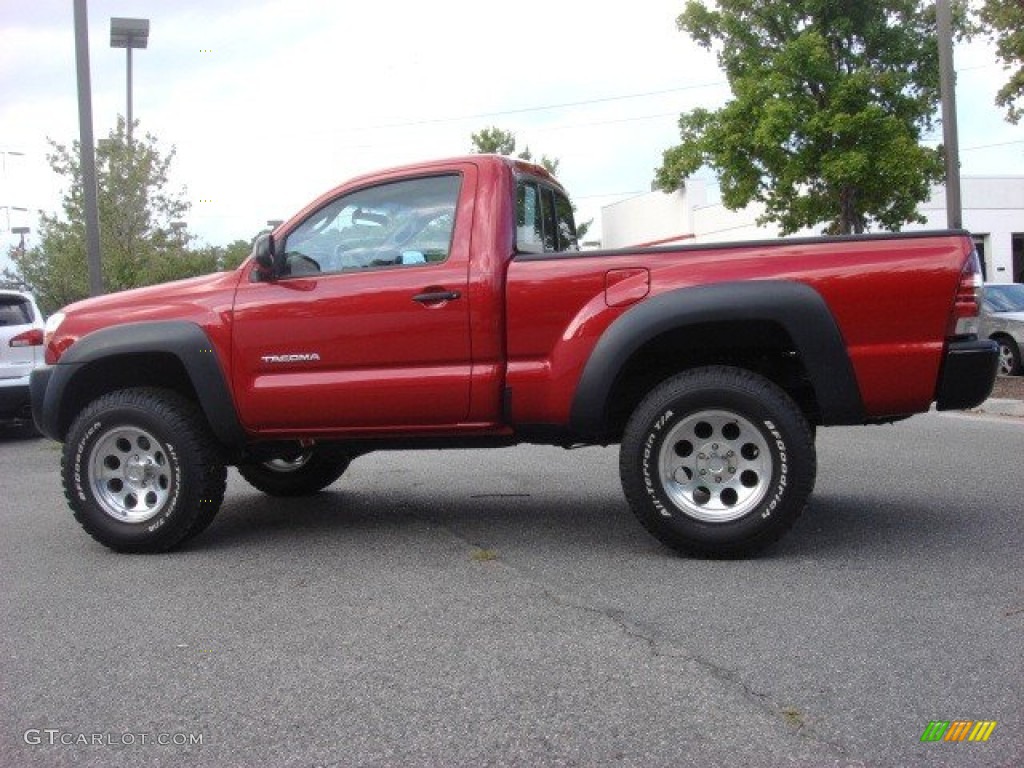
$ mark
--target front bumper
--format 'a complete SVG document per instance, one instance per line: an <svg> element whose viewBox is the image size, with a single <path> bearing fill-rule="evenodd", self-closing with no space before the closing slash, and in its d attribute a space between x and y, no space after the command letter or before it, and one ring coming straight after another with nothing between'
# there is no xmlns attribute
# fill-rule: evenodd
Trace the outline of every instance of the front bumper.
<svg viewBox="0 0 1024 768"><path fill-rule="evenodd" d="M940 372L939 381L936 393L936 406L938 410L954 410L972 408L982 403L991 393L996 377L999 355L997 343L988 339L952 342L948 346Z"/></svg>

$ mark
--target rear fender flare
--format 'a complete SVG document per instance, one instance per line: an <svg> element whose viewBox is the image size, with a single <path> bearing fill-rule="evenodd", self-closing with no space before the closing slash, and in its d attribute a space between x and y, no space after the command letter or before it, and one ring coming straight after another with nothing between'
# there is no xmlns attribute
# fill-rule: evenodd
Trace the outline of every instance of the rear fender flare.
<svg viewBox="0 0 1024 768"><path fill-rule="evenodd" d="M855 375L841 332L824 299L810 286L792 281L746 281L677 289L644 301L617 318L601 336L584 367L570 411L570 425L573 433L587 437L598 437L605 433L609 398L617 376L633 355L648 342L663 334L695 325L722 322L774 323L782 327L792 340L811 381L821 412L822 424L858 424L864 422L864 409Z"/></svg>

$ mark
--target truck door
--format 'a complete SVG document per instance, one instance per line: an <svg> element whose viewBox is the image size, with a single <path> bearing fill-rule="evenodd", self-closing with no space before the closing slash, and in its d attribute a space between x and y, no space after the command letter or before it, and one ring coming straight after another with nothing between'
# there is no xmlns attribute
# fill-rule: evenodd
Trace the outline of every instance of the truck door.
<svg viewBox="0 0 1024 768"><path fill-rule="evenodd" d="M248 428L264 432L279 430L362 430L429 427L457 424L468 416L472 364L467 289L476 174L471 165L457 172L385 181L348 191L328 201L280 235L278 246L285 250L285 274L271 281L243 281L237 294L234 314L232 379L240 415Z"/></svg>

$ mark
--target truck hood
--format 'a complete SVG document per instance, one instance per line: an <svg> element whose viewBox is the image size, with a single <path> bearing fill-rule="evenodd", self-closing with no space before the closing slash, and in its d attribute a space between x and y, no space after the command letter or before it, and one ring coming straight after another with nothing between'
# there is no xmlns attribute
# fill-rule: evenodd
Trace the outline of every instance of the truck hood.
<svg viewBox="0 0 1024 768"><path fill-rule="evenodd" d="M138 319L153 319L157 316L180 316L184 307L210 306L212 300L217 303L225 301L230 305L240 275L239 270L222 272L108 294L75 302L61 309L68 316L103 315L109 312L116 313L122 322L130 321L130 316L138 314Z"/></svg>

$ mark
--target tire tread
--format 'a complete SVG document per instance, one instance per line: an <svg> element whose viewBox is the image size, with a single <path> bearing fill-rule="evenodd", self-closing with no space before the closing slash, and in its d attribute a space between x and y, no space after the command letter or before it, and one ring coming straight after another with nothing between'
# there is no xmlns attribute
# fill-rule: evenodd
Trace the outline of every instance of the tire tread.
<svg viewBox="0 0 1024 768"><path fill-rule="evenodd" d="M620 471L624 493L630 506L639 520L650 533L672 549L689 556L724 559L746 557L757 553L773 544L791 528L806 508L806 501L813 487L817 468L814 448L814 431L794 401L780 387L755 372L729 366L708 366L684 371L664 381L652 390L630 417L623 437L620 456ZM634 467L638 452L642 452L651 422L659 417L668 404L701 390L731 391L755 398L777 413L777 421L787 420L789 429L796 430L798 439L809 449L809 463L800 474L804 479L800 486L792 482L786 491L799 501L795 509L773 517L769 524L762 526L752 534L734 541L711 541L682 533L668 524L652 509L648 493L640 473Z"/></svg>
<svg viewBox="0 0 1024 768"><path fill-rule="evenodd" d="M196 404L172 390L146 387L112 391L94 400L77 417L68 432L62 453L61 471L65 496L76 520L90 536L115 551L130 553L154 553L168 551L199 534L213 521L222 503L226 487L226 468L220 456L220 447L211 433ZM180 446L182 461L193 461L200 469L201 484L194 504L183 503L181 513L185 517L172 526L163 526L158 534L148 538L130 540L113 537L94 522L90 510L84 509L71 481L73 474L70 465L78 444L81 427L114 408L136 409L160 420Z"/></svg>

